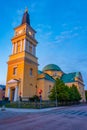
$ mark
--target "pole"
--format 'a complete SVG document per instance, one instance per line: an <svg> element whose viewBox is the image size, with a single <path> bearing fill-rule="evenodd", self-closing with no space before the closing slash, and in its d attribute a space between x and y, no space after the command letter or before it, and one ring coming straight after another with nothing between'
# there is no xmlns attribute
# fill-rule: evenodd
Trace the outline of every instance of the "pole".
<svg viewBox="0 0 87 130"><path fill-rule="evenodd" d="M56 108L58 106L57 95L56 84L55 87L55 92L56 104Z"/></svg>

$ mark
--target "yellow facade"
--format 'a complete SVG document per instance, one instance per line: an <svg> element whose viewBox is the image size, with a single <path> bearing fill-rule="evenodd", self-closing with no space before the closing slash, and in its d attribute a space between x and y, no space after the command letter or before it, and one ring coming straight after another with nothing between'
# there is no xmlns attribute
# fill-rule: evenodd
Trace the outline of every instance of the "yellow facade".
<svg viewBox="0 0 87 130"><path fill-rule="evenodd" d="M74 78L74 81L71 82L65 82L66 85L70 87L74 84L75 86L77 86L77 88L81 96L82 97L81 102L85 102L87 100L85 99L85 90L84 90L84 83L81 75L81 73L79 73L79 76L75 76L75 77L73 77ZM57 71L57 70L55 71L55 70L51 70L52 68L50 69L50 67L47 66L51 66L51 64L47 65L46 67L48 67L48 70L43 71L45 73L49 74L50 76L52 76L54 79L59 78L62 79L62 76L63 76L64 72L62 70L61 71L60 70ZM72 78L72 77L71 78ZM54 85L54 84L53 84Z"/></svg>
<svg viewBox="0 0 87 130"><path fill-rule="evenodd" d="M52 89L56 78L61 78L64 73L62 70L55 65L53 65L57 68L52 70L51 69L45 70L42 71L44 72L38 73L38 60L36 56L36 50L37 42L35 38L35 35L36 31L31 27L29 19L29 15L27 11L24 14L22 22L22 24L14 29L14 36L11 41L12 41L12 53L9 57L9 59L7 63L8 65L7 78L6 87L5 96L9 98L10 101L15 101L19 100L20 95L23 99L23 97L27 97L28 98L33 96L36 95L40 96L41 95L43 100L48 100L48 97L51 90ZM82 101L85 101L84 88L83 81L79 80L79 78L75 79L76 82L65 83L69 86L72 86L70 85L75 84L77 87L82 97ZM39 91L42 90L42 92L40 95Z"/></svg>
<svg viewBox="0 0 87 130"><path fill-rule="evenodd" d="M34 29L27 23L27 16L26 18L23 18L23 23L21 25L14 29L15 31L14 37L12 39L12 55L9 56L8 65L7 80L6 87L6 91L5 96L10 98L9 99L9 100L16 101L18 100L19 96L26 97L27 97L35 95L35 90L37 83L37 79L38 63L35 52L36 50L37 41L35 39L35 33L36 33ZM24 17L29 14L27 13L29 12L25 12L24 15Z"/></svg>
<svg viewBox="0 0 87 130"><path fill-rule="evenodd" d="M41 95L43 100L49 100L49 97L48 97L52 88L53 88L54 82L50 80L46 79L45 80L45 75L47 74L41 73L43 74L38 74L38 76L37 80L38 78L37 83L37 95L40 96L39 91L42 90L42 91Z"/></svg>

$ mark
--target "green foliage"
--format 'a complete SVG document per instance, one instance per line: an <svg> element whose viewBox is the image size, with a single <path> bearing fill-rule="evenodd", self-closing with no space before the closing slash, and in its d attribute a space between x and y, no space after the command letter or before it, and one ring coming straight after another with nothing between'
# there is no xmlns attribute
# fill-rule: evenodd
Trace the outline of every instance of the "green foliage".
<svg viewBox="0 0 87 130"><path fill-rule="evenodd" d="M86 102L87 100L87 89L85 92Z"/></svg>
<svg viewBox="0 0 87 130"><path fill-rule="evenodd" d="M39 101L41 99L36 95L32 96L34 97L29 98L29 100L34 102L35 101Z"/></svg>
<svg viewBox="0 0 87 130"><path fill-rule="evenodd" d="M68 86L63 83L63 81L61 81L61 80L57 78L54 85L53 89L51 91L49 96L50 100L56 100L56 97L59 102L63 101L67 102L68 101L80 101L81 99L81 97L78 91L76 86L74 85L73 85L69 88Z"/></svg>
<svg viewBox="0 0 87 130"><path fill-rule="evenodd" d="M80 101L81 100L81 96L76 86L74 85L73 84L70 88L70 101Z"/></svg>

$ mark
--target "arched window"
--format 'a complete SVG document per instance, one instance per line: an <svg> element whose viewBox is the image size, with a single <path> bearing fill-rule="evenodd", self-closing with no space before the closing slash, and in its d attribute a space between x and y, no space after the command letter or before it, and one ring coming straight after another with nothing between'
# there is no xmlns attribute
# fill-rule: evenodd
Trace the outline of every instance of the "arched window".
<svg viewBox="0 0 87 130"><path fill-rule="evenodd" d="M48 93L50 94L51 89L51 85L49 85L49 88Z"/></svg>
<svg viewBox="0 0 87 130"><path fill-rule="evenodd" d="M30 68L30 76L34 75L33 74L33 70L34 69Z"/></svg>

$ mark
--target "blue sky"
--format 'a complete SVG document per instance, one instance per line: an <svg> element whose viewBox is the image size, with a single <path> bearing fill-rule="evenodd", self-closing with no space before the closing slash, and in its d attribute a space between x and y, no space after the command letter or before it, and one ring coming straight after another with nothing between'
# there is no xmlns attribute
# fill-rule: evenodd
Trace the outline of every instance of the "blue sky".
<svg viewBox="0 0 87 130"><path fill-rule="evenodd" d="M52 63L56 64L66 73L72 72L79 71L81 72L85 83L85 88L87 89L87 60L87 1L85 0L56 0L8 0L4 0L1 2L0 13L0 63L1 67L0 68L0 84L5 84L6 80L7 65L6 62L8 61L8 57L11 53L12 52L11 47L12 47L11 40L14 34L14 32L13 28L21 24L21 21L25 8L28 7L31 21L31 25L37 32L36 37L38 41L37 51L37 55L39 64L39 68L41 71L43 67L48 64Z"/></svg>

